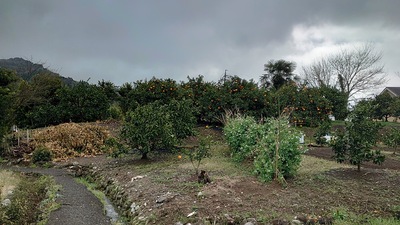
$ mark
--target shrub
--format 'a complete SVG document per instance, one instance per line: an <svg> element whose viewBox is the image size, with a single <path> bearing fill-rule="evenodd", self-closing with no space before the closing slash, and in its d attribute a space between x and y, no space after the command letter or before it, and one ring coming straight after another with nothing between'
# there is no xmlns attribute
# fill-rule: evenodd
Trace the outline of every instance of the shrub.
<svg viewBox="0 0 400 225"><path fill-rule="evenodd" d="M300 165L302 152L300 148L300 133L294 128L290 126L287 118L271 119L264 124L259 124L251 117L238 117L233 119L229 119L224 129L226 139L231 149L234 162L241 162L247 159L254 159L254 163L255 173L259 176L262 181L269 181L273 179L278 179L282 181L286 178L293 176L296 172Z"/></svg>
<svg viewBox="0 0 400 225"><path fill-rule="evenodd" d="M186 137L194 135L194 129L196 125L196 118L194 115L195 110L192 106L193 104L194 103L190 100L183 99L179 101L175 100L171 100L167 107L169 113L170 119L173 123L172 124L174 131L175 134L178 140L180 140L186 138Z"/></svg>
<svg viewBox="0 0 400 225"><path fill-rule="evenodd" d="M265 127L266 133L257 144L257 155L254 162L255 171L260 177L262 181L268 181L275 179L282 181L286 178L294 176L300 166L302 150L301 152L299 140L300 134L297 130L289 125L287 118L280 118L276 119L271 119L266 122Z"/></svg>
<svg viewBox="0 0 400 225"><path fill-rule="evenodd" d="M115 158L125 154L128 152L124 145L118 140L116 138L112 137L106 139L103 148L102 146L102 151L109 154L110 155Z"/></svg>
<svg viewBox="0 0 400 225"><path fill-rule="evenodd" d="M258 124L253 117L245 117L239 116L232 119L227 118L227 123L224 128L224 132L226 140L232 152L232 157L235 162L242 162L253 157L255 153L255 147L258 141L263 134L263 126Z"/></svg>
<svg viewBox="0 0 400 225"><path fill-rule="evenodd" d="M128 146L133 149L137 149L142 155L142 159L147 159L148 153L161 150L162 149L172 149L177 142L177 139L175 135L172 122L166 106L161 106L155 103L150 103L150 104L138 107L135 111L128 113L122 128L120 136L123 141L125 141Z"/></svg>
<svg viewBox="0 0 400 225"><path fill-rule="evenodd" d="M123 113L121 107L117 104L112 104L108 109L107 111L108 115L109 120L110 119L121 120L123 119Z"/></svg>
<svg viewBox="0 0 400 225"><path fill-rule="evenodd" d="M385 145L394 149L394 152L396 152L400 143L400 130L399 128L391 127L389 131L383 136L383 141Z"/></svg>
<svg viewBox="0 0 400 225"><path fill-rule="evenodd" d="M52 160L52 154L50 150L42 146L40 146L40 147L34 150L32 156L32 162L35 163L48 162Z"/></svg>
<svg viewBox="0 0 400 225"><path fill-rule="evenodd" d="M208 137L201 137L199 141L199 146L193 147L195 148L188 148L183 150L183 154L185 154L189 159L194 169L195 169L196 175L199 175L199 167L201 163L202 160L206 158L211 157L210 149L211 147L211 140L210 136L206 136Z"/></svg>
<svg viewBox="0 0 400 225"><path fill-rule="evenodd" d="M323 136L327 135L329 132L331 128L331 124L330 121L325 121L319 126L315 134L314 135L315 141L316 139L316 144L321 145L323 145L327 143L326 139Z"/></svg>
<svg viewBox="0 0 400 225"><path fill-rule="evenodd" d="M40 216L39 208L40 203L46 196L47 189L51 181L49 177L45 176L38 177L24 177L15 190L13 196L11 203L8 207L0 208L0 224L34 224L38 221Z"/></svg>

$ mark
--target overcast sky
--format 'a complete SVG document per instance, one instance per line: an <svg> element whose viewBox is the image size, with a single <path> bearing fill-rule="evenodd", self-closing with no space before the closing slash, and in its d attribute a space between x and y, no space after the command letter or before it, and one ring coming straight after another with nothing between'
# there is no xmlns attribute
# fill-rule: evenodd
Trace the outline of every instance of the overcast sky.
<svg viewBox="0 0 400 225"><path fill-rule="evenodd" d="M86 80L90 77L90 81L95 83L99 80L110 80L117 85L142 79L149 79L154 76L161 78L172 78L179 81L202 74L208 80L217 81L227 68L229 74L258 81L266 62L272 59L283 59L297 62L299 72L302 67L335 50L340 46L348 46L368 42L374 42L376 49L383 52L383 61L389 80L386 86L400 86L400 78L395 73L400 71L400 0L337 0L333 1L309 0L179 0L37 0L1 0L0 5L0 58L22 57L37 62L44 62L48 67L64 76L79 80Z"/></svg>

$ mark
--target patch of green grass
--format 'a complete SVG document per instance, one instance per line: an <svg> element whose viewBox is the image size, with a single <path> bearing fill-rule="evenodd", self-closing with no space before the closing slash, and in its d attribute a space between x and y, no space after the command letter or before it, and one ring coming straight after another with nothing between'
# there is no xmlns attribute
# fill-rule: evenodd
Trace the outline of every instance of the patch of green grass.
<svg viewBox="0 0 400 225"><path fill-rule="evenodd" d="M48 180L47 184L48 184L46 195L46 198L40 203L39 207L42 213L39 220L37 224L39 225L43 225L47 224L48 218L49 220L50 213L60 208L61 206L60 204L56 202L57 198L57 193L61 188L61 186L56 184L54 178L50 177L46 177Z"/></svg>
<svg viewBox="0 0 400 225"><path fill-rule="evenodd" d="M97 187L97 185L93 183L91 183L85 179L80 177L79 178L75 178L75 181L86 186L89 191L99 199L102 203L104 205L106 204L105 200L105 196L106 197L104 193L96 189Z"/></svg>
<svg viewBox="0 0 400 225"><path fill-rule="evenodd" d="M298 171L298 175L313 175L325 172L333 169L344 168L350 168L351 166L344 164L340 164L333 161L323 159L314 157L312 156L303 155L302 157L302 161L300 167Z"/></svg>
<svg viewBox="0 0 400 225"><path fill-rule="evenodd" d="M334 208L331 213L334 220L334 224L337 225L399 225L400 223L399 219L393 218L387 218L375 217L368 215L357 215L351 212L345 207L337 207L339 208Z"/></svg>
<svg viewBox="0 0 400 225"><path fill-rule="evenodd" d="M97 185L94 183L92 183L85 179L81 177L77 178L75 178L75 181L86 186L89 191L100 200L104 207L105 205L106 207L107 201L106 203L106 198L105 194L97 189ZM126 219L120 216L119 216L118 220L112 222L112 225L121 225L125 223L121 222ZM104 212L106 213L106 209L104 208Z"/></svg>

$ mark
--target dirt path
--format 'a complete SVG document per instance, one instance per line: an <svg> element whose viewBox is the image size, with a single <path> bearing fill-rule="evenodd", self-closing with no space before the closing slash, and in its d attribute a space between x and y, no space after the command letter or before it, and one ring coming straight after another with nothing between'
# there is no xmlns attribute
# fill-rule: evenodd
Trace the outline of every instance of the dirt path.
<svg viewBox="0 0 400 225"><path fill-rule="evenodd" d="M102 225L111 224L110 219L105 215L103 205L84 185L78 183L68 174L66 170L51 168L50 169L38 168L10 167L9 169L14 171L38 173L53 176L58 184L62 186L62 189L60 190L58 200L61 205L59 209L51 213L48 223L48 225L65 225L69 224L80 225Z"/></svg>
<svg viewBox="0 0 400 225"><path fill-rule="evenodd" d="M388 157L386 157L385 161L380 165L374 164L371 162L364 162L361 167L366 168L381 169L385 169L400 170L400 162L397 160L392 159ZM333 157L334 155L332 149L329 147L310 147L306 154L307 155L334 161Z"/></svg>

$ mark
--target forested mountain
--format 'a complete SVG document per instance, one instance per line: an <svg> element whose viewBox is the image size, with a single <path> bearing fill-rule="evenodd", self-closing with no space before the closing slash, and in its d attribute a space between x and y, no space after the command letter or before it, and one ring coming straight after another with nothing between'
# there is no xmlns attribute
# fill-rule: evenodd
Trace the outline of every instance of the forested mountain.
<svg viewBox="0 0 400 225"><path fill-rule="evenodd" d="M17 58L1 59L0 60L0 68L3 68L12 70L16 71L16 74L26 81L30 81L35 75L43 73L61 77L62 81L66 84L70 86L76 84L76 81L69 77L67 78L59 75L59 74L52 71L47 68L45 68L43 63L34 63L28 60L26 60L22 58L16 57Z"/></svg>

